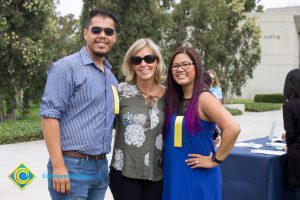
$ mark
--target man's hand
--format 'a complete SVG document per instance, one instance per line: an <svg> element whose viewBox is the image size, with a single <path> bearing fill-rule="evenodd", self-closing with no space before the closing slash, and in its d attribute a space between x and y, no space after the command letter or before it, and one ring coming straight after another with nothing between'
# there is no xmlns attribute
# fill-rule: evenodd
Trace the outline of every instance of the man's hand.
<svg viewBox="0 0 300 200"><path fill-rule="evenodd" d="M71 189L70 179L67 168L66 167L56 168L53 167L53 175L52 179L53 183L53 187L55 191L61 193L65 194L66 193L70 193Z"/></svg>

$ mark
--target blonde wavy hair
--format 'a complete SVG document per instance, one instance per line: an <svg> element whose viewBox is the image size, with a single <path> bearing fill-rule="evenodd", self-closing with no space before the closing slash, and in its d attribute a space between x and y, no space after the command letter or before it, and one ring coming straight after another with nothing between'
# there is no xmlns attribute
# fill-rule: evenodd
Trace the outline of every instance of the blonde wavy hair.
<svg viewBox="0 0 300 200"><path fill-rule="evenodd" d="M148 38L141 38L134 42L130 47L125 55L124 60L123 58L122 69L123 74L126 78L127 83L136 83L136 74L134 70L133 66L131 62L131 57L136 55L138 52L147 47L151 49L153 53L157 58L157 63L158 63L156 71L155 78L156 83L158 83L162 84L165 82L166 78L166 67L162 58L159 47L150 39Z"/></svg>

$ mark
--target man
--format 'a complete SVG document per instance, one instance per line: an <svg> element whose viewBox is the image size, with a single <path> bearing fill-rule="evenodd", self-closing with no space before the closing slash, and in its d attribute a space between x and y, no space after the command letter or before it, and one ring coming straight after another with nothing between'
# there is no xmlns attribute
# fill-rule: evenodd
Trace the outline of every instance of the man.
<svg viewBox="0 0 300 200"><path fill-rule="evenodd" d="M109 52L116 40L117 35L117 19L113 14L107 11L99 9L91 10L89 17L86 22L84 32L84 37L86 44L80 51L72 55L66 57L54 63L49 70L45 90L40 109L41 123L45 140L50 157L48 165L49 189L52 199L81 199L98 200L103 199L109 182L106 154L110 152L114 114L118 101L114 94L114 90L117 86L117 81L112 73L110 64L104 57Z"/></svg>

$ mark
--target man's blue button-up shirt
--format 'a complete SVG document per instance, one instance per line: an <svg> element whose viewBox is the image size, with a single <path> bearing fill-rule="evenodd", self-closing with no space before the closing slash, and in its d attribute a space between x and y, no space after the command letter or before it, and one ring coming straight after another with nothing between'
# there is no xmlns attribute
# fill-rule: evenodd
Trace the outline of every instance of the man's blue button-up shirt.
<svg viewBox="0 0 300 200"><path fill-rule="evenodd" d="M40 116L47 118L57 118L60 124L62 151L71 150L78 151L87 154L94 155L102 153L109 153L111 148L112 131L114 120L114 98L112 90L112 85L118 88L118 83L114 75L112 74L111 67L107 60L104 60L104 73L99 69L93 61L84 46L80 51L72 55L66 57L54 63L49 70L45 90L40 108Z"/></svg>

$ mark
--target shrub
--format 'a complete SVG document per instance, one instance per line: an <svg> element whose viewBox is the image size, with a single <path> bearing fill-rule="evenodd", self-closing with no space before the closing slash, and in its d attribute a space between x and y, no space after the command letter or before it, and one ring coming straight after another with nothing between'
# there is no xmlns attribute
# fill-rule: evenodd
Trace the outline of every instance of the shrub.
<svg viewBox="0 0 300 200"><path fill-rule="evenodd" d="M17 120L19 121L6 122L2 122L0 125L0 144L8 144L13 143L30 141L35 140L42 139L42 137L40 125L39 121L33 122L35 121L21 120Z"/></svg>
<svg viewBox="0 0 300 200"><path fill-rule="evenodd" d="M287 100L286 99L283 95L284 94L256 94L254 98L254 102L258 102L275 103L283 103Z"/></svg>
<svg viewBox="0 0 300 200"><path fill-rule="evenodd" d="M242 115L242 111L238 109L232 108L228 108L226 107L227 110L234 116L238 115Z"/></svg>
<svg viewBox="0 0 300 200"><path fill-rule="evenodd" d="M23 119L19 120L11 121L0 122L0 144L6 144L36 140L42 139L43 137L41 133L40 122L39 114L39 110L37 106L36 106L31 109L30 108L30 113Z"/></svg>

